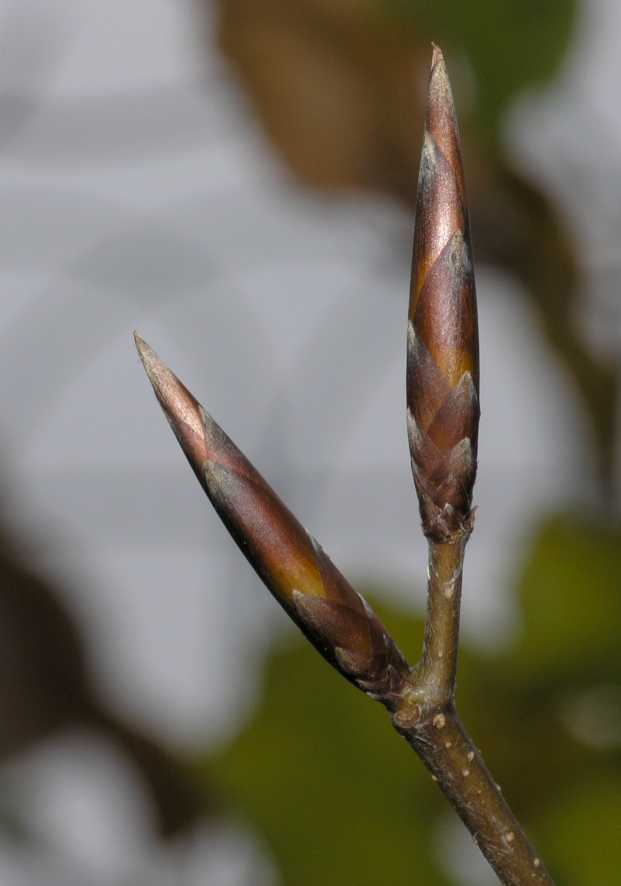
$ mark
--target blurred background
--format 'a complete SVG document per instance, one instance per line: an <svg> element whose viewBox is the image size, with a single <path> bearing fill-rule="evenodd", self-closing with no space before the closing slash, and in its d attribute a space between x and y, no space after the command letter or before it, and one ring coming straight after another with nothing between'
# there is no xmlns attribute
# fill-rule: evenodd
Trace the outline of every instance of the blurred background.
<svg viewBox="0 0 621 886"><path fill-rule="evenodd" d="M445 49L461 120L478 276L482 400L476 530L469 545L465 578L459 704L496 777L561 884L617 882L621 784L621 560L619 437L621 209L620 6L612 0L427 2L420 0L50 0L0 2L0 435L0 883L4 886L339 886L492 884L494 879L418 760L393 733L386 718L307 649L240 556L195 483L154 400L130 339L136 327L217 418L359 589L369 594L411 661L421 646L426 555L410 473L404 417L405 337L414 197L421 141L422 105L432 38Z"/></svg>

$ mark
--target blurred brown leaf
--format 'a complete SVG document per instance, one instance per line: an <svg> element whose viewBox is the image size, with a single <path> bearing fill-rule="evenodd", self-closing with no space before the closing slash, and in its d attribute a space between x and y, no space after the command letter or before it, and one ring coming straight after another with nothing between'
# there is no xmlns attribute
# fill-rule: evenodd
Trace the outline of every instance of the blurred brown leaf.
<svg viewBox="0 0 621 886"><path fill-rule="evenodd" d="M422 123L422 96L412 96L416 82L425 83L430 48L412 43L411 34L385 25L372 12L370 4L347 0L303 0L294 4L275 0L259 3L229 0L220 5L219 43L227 58L232 62L271 139L297 177L310 186L324 189L373 188L415 200L420 131Z"/></svg>
<svg viewBox="0 0 621 886"><path fill-rule="evenodd" d="M578 304L582 286L580 261L570 228L550 197L510 166L498 136L502 111L519 91L547 80L558 70L574 27L576 0L557 0L549 4L495 4L482 0L472 3L423 4L410 0L228 0L218 3L218 41L275 148L300 184L328 192L360 190L383 192L413 207L417 182L422 124L422 97L430 55L429 36L446 44L459 106L476 256L516 275L538 312L545 337L561 359L592 425L595 457L603 498L609 497L614 460L618 367L590 349L579 322ZM213 6L198 0L199 11Z"/></svg>
<svg viewBox="0 0 621 886"><path fill-rule="evenodd" d="M31 547L14 543L5 527L0 524L0 734L0 763L65 730L85 728L103 736L125 754L141 779L154 807L158 827L162 836L171 837L215 809L209 791L197 788L174 755L154 739L144 734L109 711L100 699L88 672L88 652L78 626L55 585L36 564L36 555Z"/></svg>

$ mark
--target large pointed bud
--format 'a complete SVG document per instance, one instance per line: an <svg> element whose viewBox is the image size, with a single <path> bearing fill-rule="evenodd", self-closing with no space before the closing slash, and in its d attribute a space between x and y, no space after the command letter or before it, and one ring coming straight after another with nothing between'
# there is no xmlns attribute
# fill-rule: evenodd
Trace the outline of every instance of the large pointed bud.
<svg viewBox="0 0 621 886"><path fill-rule="evenodd" d="M145 369L164 412L196 476L239 548L275 598L323 656L354 685L392 709L410 672L409 666L381 623L366 602L348 583L324 552L230 439L179 380L161 361L149 346L136 334L136 344Z"/></svg>
<svg viewBox="0 0 621 886"><path fill-rule="evenodd" d="M429 83L425 128L417 195L408 334L407 379L408 431L414 479L418 495L424 532L431 540L442 543L454 541L469 531L472 494L476 471L479 407L478 334L475 288L459 134L450 85L442 53L434 46Z"/></svg>

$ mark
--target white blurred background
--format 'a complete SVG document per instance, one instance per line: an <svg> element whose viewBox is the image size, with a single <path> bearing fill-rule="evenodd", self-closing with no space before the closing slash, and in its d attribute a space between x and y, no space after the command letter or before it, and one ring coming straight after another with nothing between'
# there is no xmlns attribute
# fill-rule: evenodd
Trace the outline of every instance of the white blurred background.
<svg viewBox="0 0 621 886"><path fill-rule="evenodd" d="M0 355L3 500L15 531L36 539L40 564L66 589L66 602L89 640L90 666L108 703L127 719L183 748L199 748L234 731L254 698L260 658L274 632L290 629L207 505L156 405L134 350L130 332L136 327L209 409L351 579L381 582L412 607L423 603L425 551L410 474L404 415L405 336L412 218L386 199L326 199L296 189L280 168L216 50L208 54L189 1L51 0L45 2L0 3ZM514 281L482 265L478 272L482 389L477 528L469 548L464 595L464 631L481 644L499 643L516 624L507 581L533 514L570 500L590 500L595 480L584 469L584 421L524 299L503 297ZM129 883L148 872L145 883L270 884L269 864L249 836L224 829L195 842L180 880L174 848L152 858L149 811L139 789L110 747L73 733L11 760L0 769L0 791L12 793L35 820L49 853L0 847L0 882L5 886ZM590 333L601 349L619 349L620 309L606 282L618 269L619 187L611 186L621 143L618 103L620 6L612 0L591 0L562 76L549 91L524 98L506 123L512 150L555 194L590 247ZM577 137L585 130L606 132L606 139ZM516 440L518 416L529 416Z"/></svg>

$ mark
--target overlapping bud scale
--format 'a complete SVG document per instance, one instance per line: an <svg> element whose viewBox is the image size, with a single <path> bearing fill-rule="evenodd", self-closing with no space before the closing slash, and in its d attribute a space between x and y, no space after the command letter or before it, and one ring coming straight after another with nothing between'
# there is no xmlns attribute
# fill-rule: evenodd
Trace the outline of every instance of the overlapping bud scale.
<svg viewBox="0 0 621 886"><path fill-rule="evenodd" d="M426 122L418 185L408 332L407 376L408 431L414 479L418 495L424 532L431 540L442 543L455 540L469 530L472 493L475 478L479 412L478 332L475 289L459 136L450 85L441 51L435 48L429 80Z"/></svg>
<svg viewBox="0 0 621 886"><path fill-rule="evenodd" d="M381 623L366 602L349 584L320 547L226 434L142 339L136 336L138 350L157 397L199 481L239 548L276 599L322 655L351 682L389 707L398 698L404 679L409 675L409 666Z"/></svg>

